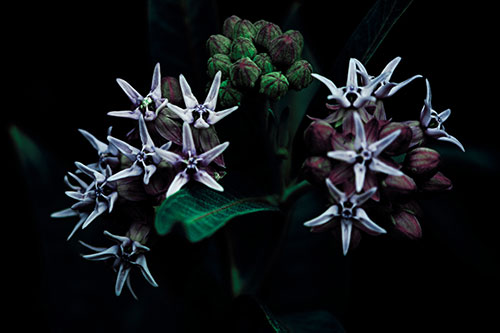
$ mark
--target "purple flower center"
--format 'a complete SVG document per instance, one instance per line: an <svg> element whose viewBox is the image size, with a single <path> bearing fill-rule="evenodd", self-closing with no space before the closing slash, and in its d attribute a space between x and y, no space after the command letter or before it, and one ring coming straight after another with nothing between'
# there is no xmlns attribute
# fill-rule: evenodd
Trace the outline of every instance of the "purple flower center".
<svg viewBox="0 0 500 333"><path fill-rule="evenodd" d="M145 158L146 160L146 155L144 151L140 151L136 156L136 161L139 162L144 162Z"/></svg>
<svg viewBox="0 0 500 333"><path fill-rule="evenodd" d="M197 113L199 116L199 117L204 119L205 120L207 119L210 110L204 105L198 104L200 105L196 105L193 111Z"/></svg>

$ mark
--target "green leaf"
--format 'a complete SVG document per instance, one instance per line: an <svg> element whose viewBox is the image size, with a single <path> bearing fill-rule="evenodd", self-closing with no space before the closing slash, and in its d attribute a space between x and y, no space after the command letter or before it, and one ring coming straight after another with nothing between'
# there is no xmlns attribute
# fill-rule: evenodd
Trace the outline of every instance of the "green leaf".
<svg viewBox="0 0 500 333"><path fill-rule="evenodd" d="M197 242L205 238L210 236L232 219L238 216L264 211L278 211L277 207L260 198L239 198L227 192L216 192L204 186L196 184L191 184L165 200L157 210L155 225L158 234L164 235L170 232L175 224L180 223L184 229L187 239L192 242Z"/></svg>

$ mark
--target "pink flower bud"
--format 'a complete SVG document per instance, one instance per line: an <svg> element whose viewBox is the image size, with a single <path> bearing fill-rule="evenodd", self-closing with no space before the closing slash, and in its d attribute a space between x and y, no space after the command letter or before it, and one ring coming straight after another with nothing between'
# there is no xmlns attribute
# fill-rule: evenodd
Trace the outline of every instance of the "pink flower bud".
<svg viewBox="0 0 500 333"><path fill-rule="evenodd" d="M304 133L304 138L305 142L310 154L315 155L321 155L325 154L329 151L333 150L331 139L334 130L331 125L326 122L321 120L317 120L312 122L306 129Z"/></svg>
<svg viewBox="0 0 500 333"><path fill-rule="evenodd" d="M400 211L391 215L391 219L396 229L411 239L417 239L422 236L422 232L421 227L416 216L406 211Z"/></svg>
<svg viewBox="0 0 500 333"><path fill-rule="evenodd" d="M440 156L438 152L434 150L429 148L422 147L414 149L407 154L405 158L405 162L406 166L413 174L418 175L426 175L431 174L435 172L440 162Z"/></svg>
<svg viewBox="0 0 500 333"><path fill-rule="evenodd" d="M385 137L398 130L401 131L397 138L386 148L385 147L384 153L391 155L398 155L406 152L411 142L413 136L412 131L409 126L402 123L396 122L390 122L381 129L379 136L381 138Z"/></svg>
<svg viewBox="0 0 500 333"><path fill-rule="evenodd" d="M330 159L325 157L317 156L308 157L304 162L302 166L302 170L304 177L312 183L320 185L324 185L325 181L332 169L332 165Z"/></svg>
<svg viewBox="0 0 500 333"><path fill-rule="evenodd" d="M410 177L406 175L400 176L389 175L382 181L382 185L385 191L390 193L397 194L410 194L417 190L417 186L414 180Z"/></svg>
<svg viewBox="0 0 500 333"><path fill-rule="evenodd" d="M441 191L450 190L452 187L452 183L450 179L445 176L440 172L435 173L430 179L426 180L421 186L422 190L427 191Z"/></svg>

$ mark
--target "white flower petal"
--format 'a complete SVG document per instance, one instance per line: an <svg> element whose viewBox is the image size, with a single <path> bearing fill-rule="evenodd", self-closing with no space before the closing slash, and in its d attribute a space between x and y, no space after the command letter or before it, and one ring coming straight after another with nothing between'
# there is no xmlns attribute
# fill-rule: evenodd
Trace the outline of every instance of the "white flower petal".
<svg viewBox="0 0 500 333"><path fill-rule="evenodd" d="M330 90L331 94L328 98L329 99L334 99L338 101L342 107L349 107L351 104L344 95L342 89L337 88L335 84L330 80L325 77L315 73L312 73L311 76L315 78L327 86L328 89Z"/></svg>
<svg viewBox="0 0 500 333"><path fill-rule="evenodd" d="M366 137L364 129L364 125L358 112L353 112L354 123L355 127L355 132L354 147L357 151L358 149L366 147L367 143L366 141Z"/></svg>
<svg viewBox="0 0 500 333"><path fill-rule="evenodd" d="M121 179L139 176L143 174L144 171L142 167L140 167L135 161L130 168L124 169L113 175L108 178L108 181L115 181Z"/></svg>
<svg viewBox="0 0 500 333"><path fill-rule="evenodd" d="M201 117L195 121L195 122L193 126L198 129L205 129L210 127L210 125Z"/></svg>
<svg viewBox="0 0 500 333"><path fill-rule="evenodd" d="M189 176L184 172L179 172L176 176L170 185L166 195L166 197L168 197L172 195L181 189L189 180Z"/></svg>
<svg viewBox="0 0 500 333"><path fill-rule="evenodd" d="M428 80L426 78L426 85L427 89L426 98L424 102L424 105L421 111L420 117L420 121L423 127L428 127L431 120L431 113L432 109L431 100L432 98L430 84Z"/></svg>
<svg viewBox="0 0 500 333"><path fill-rule="evenodd" d="M173 152L169 151L159 148L154 148L155 151L162 159L175 166L184 160L183 157Z"/></svg>
<svg viewBox="0 0 500 333"><path fill-rule="evenodd" d="M111 247L103 250L96 253L86 255L82 255L83 258L88 260L97 261L105 260L111 258L116 258L118 254L119 246L115 245ZM81 241L80 242L81 244L85 246L95 250L95 248Z"/></svg>
<svg viewBox="0 0 500 333"><path fill-rule="evenodd" d="M155 172L157 169L158 168L154 165L152 164L150 165L146 165L144 169L144 173L143 182L145 185L148 185L151 177Z"/></svg>
<svg viewBox="0 0 500 333"><path fill-rule="evenodd" d="M222 192L224 190L222 186L211 176L207 172L203 170L200 170L194 174L193 179L201 183L214 190Z"/></svg>
<svg viewBox="0 0 500 333"><path fill-rule="evenodd" d="M350 243L352 228L352 221L347 219L342 219L341 222L342 245L343 249L343 254L346 255L348 251Z"/></svg>
<svg viewBox="0 0 500 333"><path fill-rule="evenodd" d="M94 149L96 149L99 154L104 153L108 150L108 145L104 143L97 139L97 138L87 131L82 129L78 129L79 132L87 139Z"/></svg>
<svg viewBox="0 0 500 333"><path fill-rule="evenodd" d="M122 153L128 158L133 161L135 161L135 157L140 151L140 150L132 146L126 142L108 135L107 140L112 144Z"/></svg>
<svg viewBox="0 0 500 333"><path fill-rule="evenodd" d="M308 221L304 222L304 226L311 227L322 225L327 223L331 221L334 217L338 216L338 206L336 205L332 205L324 212L320 215Z"/></svg>
<svg viewBox="0 0 500 333"><path fill-rule="evenodd" d="M371 220L366 213L362 208L357 208L356 211L355 217L363 226L372 231L381 234L386 233L386 230L380 227Z"/></svg>
<svg viewBox="0 0 500 333"><path fill-rule="evenodd" d="M350 200L355 206L359 206L366 202L368 200L374 195L377 190L377 187L373 187L361 194L355 194L351 196Z"/></svg>
<svg viewBox="0 0 500 333"><path fill-rule="evenodd" d="M379 140L373 143L368 146L368 150L372 151L374 156L377 156L388 146L400 135L401 131L400 129L399 129L395 131L386 136Z"/></svg>
<svg viewBox="0 0 500 333"><path fill-rule="evenodd" d="M216 123L227 116L233 112L238 109L238 106L234 106L234 107L220 111L216 112L213 112L209 111L209 115L207 119L207 123L211 125L215 124Z"/></svg>
<svg viewBox="0 0 500 333"><path fill-rule="evenodd" d="M160 67L160 63L157 63L155 66L152 79L151 88L151 93L150 93L153 98L153 100L157 100L161 98L161 80Z"/></svg>
<svg viewBox="0 0 500 333"><path fill-rule="evenodd" d="M200 161L203 166L207 166L229 146L229 142L224 142L198 156L201 160L202 161Z"/></svg>
<svg viewBox="0 0 500 333"><path fill-rule="evenodd" d="M126 267L122 264L120 264L115 285L115 295L119 297L122 291L122 290L125 283L128 278L131 268L131 266L127 267Z"/></svg>
<svg viewBox="0 0 500 333"><path fill-rule="evenodd" d="M183 154L187 156L187 155L191 154L191 156L195 156L196 154L196 150L190 126L188 123L184 122L183 124L182 137L183 142L182 143L182 150Z"/></svg>
<svg viewBox="0 0 500 333"><path fill-rule="evenodd" d="M143 116L141 115L139 119L139 132L142 144L147 147L149 151L152 151L152 147L154 147L154 144L148 132L146 124Z"/></svg>
<svg viewBox="0 0 500 333"><path fill-rule="evenodd" d="M354 166L355 182L355 187L357 192L358 192L362 191L364 184L366 173L366 167L365 165L360 163L356 163Z"/></svg>
<svg viewBox="0 0 500 333"><path fill-rule="evenodd" d="M449 109L447 109L445 110L438 115L441 120L441 122L443 122L447 120L451 114L451 110Z"/></svg>
<svg viewBox="0 0 500 333"><path fill-rule="evenodd" d="M122 79L118 78L116 80L119 85L126 94L132 103L136 106L138 106L143 99L143 96L136 91L128 82Z"/></svg>
<svg viewBox="0 0 500 333"><path fill-rule="evenodd" d="M405 174L404 173L397 169L388 165L376 158L372 158L372 160L369 166L370 170L377 172L380 172L389 175L398 176L402 176Z"/></svg>
<svg viewBox="0 0 500 333"><path fill-rule="evenodd" d="M158 285L151 274L147 265L146 259L144 255L140 255L135 262L140 268L141 271L144 277L147 281L149 283L154 287L158 287Z"/></svg>
<svg viewBox="0 0 500 333"><path fill-rule="evenodd" d="M103 202L98 202L95 207L91 214L87 218L82 226L82 229L84 229L96 218L105 212L108 208L108 204Z"/></svg>
<svg viewBox="0 0 500 333"><path fill-rule="evenodd" d="M188 109L185 110L173 104L169 103L167 103L167 105L168 109L172 111L181 119L185 122L190 123L192 123L194 120L192 113L193 112Z"/></svg>
<svg viewBox="0 0 500 333"><path fill-rule="evenodd" d="M63 210L55 212L50 215L52 219L53 218L63 218L75 216L78 216L79 214L78 212L70 208L68 208Z"/></svg>
<svg viewBox="0 0 500 333"><path fill-rule="evenodd" d="M325 178L327 179L325 181L330 194L334 199L337 203L343 202L347 200L347 198L344 192L340 191L331 181L329 178Z"/></svg>
<svg viewBox="0 0 500 333"><path fill-rule="evenodd" d="M215 110L218 96L221 79L221 75L222 75L221 71L218 71L215 76L212 83L208 94L204 103L204 104L208 109L212 111Z"/></svg>
<svg viewBox="0 0 500 333"><path fill-rule="evenodd" d="M459 141L459 140L452 136L450 135L446 135L448 136L445 136L438 138L438 140L443 141L450 142L454 144L460 148L464 153L465 151L464 147Z"/></svg>
<svg viewBox="0 0 500 333"><path fill-rule="evenodd" d="M182 74L180 74L179 79L180 86L183 96L184 101L187 109L191 109L195 107L199 104L196 98L193 94L190 87L185 78Z"/></svg>

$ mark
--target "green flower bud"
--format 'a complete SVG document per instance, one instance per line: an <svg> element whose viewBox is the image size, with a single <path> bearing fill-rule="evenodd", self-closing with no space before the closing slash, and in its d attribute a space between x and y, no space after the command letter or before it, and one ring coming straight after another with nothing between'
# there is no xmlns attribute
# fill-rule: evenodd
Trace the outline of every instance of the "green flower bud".
<svg viewBox="0 0 500 333"><path fill-rule="evenodd" d="M257 32L264 26L270 23L270 22L263 19L259 20L253 23L254 27L255 27Z"/></svg>
<svg viewBox="0 0 500 333"><path fill-rule="evenodd" d="M292 89L299 90L303 89L309 85L312 81L312 75L311 77L312 70L312 66L308 61L304 60L299 60L294 62L286 72L286 76L289 82Z"/></svg>
<svg viewBox="0 0 500 333"><path fill-rule="evenodd" d="M177 105L181 103L183 100L183 98L178 79L174 77L164 77L161 81L161 87L162 97L167 98L169 102Z"/></svg>
<svg viewBox="0 0 500 333"><path fill-rule="evenodd" d="M232 60L235 61L244 57L253 58L257 53L257 51L254 45L251 40L251 39L243 37L238 37L238 38L234 40L231 46L231 53L230 55Z"/></svg>
<svg viewBox="0 0 500 333"><path fill-rule="evenodd" d="M276 70L272 62L271 57L266 53L260 53L255 56L253 60L256 64L262 71L262 74L266 74Z"/></svg>
<svg viewBox="0 0 500 333"><path fill-rule="evenodd" d="M301 54L304 46L304 39L302 34L297 30L289 30L284 33L284 34L290 36L297 44L299 48L300 49L299 54Z"/></svg>
<svg viewBox="0 0 500 333"><path fill-rule="evenodd" d="M264 25L257 33L255 37L255 43L260 46L264 47L265 49L269 49L270 44L273 39L281 35L283 33L282 32L281 28L277 25L272 23L267 23L269 24Z"/></svg>
<svg viewBox="0 0 500 333"><path fill-rule="evenodd" d="M261 69L248 57L245 57L240 59L233 64L230 69L230 78L232 83L235 87L248 88L253 88L261 73Z"/></svg>
<svg viewBox="0 0 500 333"><path fill-rule="evenodd" d="M232 106L238 105L242 98L242 93L233 86L229 80L221 81L218 97L218 101L221 106L225 108L234 107Z"/></svg>
<svg viewBox="0 0 500 333"><path fill-rule="evenodd" d="M233 15L225 19L222 30L223 30L223 35L229 38L233 38L233 36L234 26L235 26L237 22L242 21L240 20L242 19L235 15Z"/></svg>
<svg viewBox="0 0 500 333"><path fill-rule="evenodd" d="M301 51L300 46L292 36L288 34L283 34L271 40L269 48L269 53L271 57L274 64L278 65L289 66L293 64L297 59L298 61Z"/></svg>
<svg viewBox="0 0 500 333"><path fill-rule="evenodd" d="M223 72L222 73L222 77L224 78L229 77L229 71L232 64L230 59L228 55L222 54L216 54L207 60L207 72L210 78L214 78L215 74L219 71Z"/></svg>
<svg viewBox="0 0 500 333"><path fill-rule="evenodd" d="M249 20L243 19L241 20L236 22L234 26L233 33L233 39L237 39L239 37L243 37L247 38L252 39L255 37L256 33L257 32L255 27Z"/></svg>
<svg viewBox="0 0 500 333"><path fill-rule="evenodd" d="M227 37L221 34L216 34L218 35L211 35L208 39L206 43L206 46L210 56L212 56L215 54L226 54L226 55L230 53L231 45L231 40Z"/></svg>
<svg viewBox="0 0 500 333"><path fill-rule="evenodd" d="M272 72L262 76L260 83L260 88L259 92L273 99L278 99L284 95L288 90L289 83L285 76L279 72Z"/></svg>

